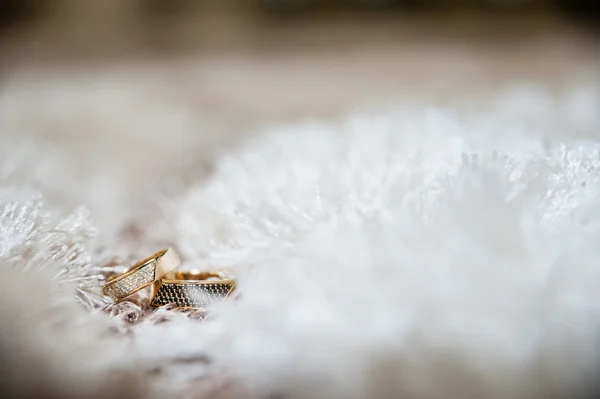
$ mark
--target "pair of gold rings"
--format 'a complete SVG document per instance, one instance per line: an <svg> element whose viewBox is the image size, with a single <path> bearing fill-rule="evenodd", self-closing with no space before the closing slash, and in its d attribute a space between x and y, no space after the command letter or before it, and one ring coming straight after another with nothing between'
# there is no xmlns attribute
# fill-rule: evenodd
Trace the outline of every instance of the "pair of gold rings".
<svg viewBox="0 0 600 399"><path fill-rule="evenodd" d="M227 278L223 273L215 272L175 271L181 262L173 249L169 248L161 251L137 263L127 271L108 280L102 288L102 293L112 298L116 303L143 289L152 286L152 298L151 305L157 307L169 304L174 304L176 308L187 309L205 308L215 302L229 296L235 288L235 280Z"/></svg>

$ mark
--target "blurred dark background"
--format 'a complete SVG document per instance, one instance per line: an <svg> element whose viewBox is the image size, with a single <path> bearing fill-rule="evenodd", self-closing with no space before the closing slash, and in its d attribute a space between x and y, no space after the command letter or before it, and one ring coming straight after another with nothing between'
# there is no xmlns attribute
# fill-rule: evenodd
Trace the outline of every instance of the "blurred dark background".
<svg viewBox="0 0 600 399"><path fill-rule="evenodd" d="M196 50L201 48L224 49L239 48L243 49L277 45L285 46L300 41L310 41L311 35L317 35L325 41L332 39L331 27L345 25L344 32L336 32L339 41L370 31L383 25L407 30L404 36L428 34L447 35L485 34L490 30L492 36L516 35L541 29L560 29L554 25L548 27L548 20L557 20L593 31L598 24L600 12L600 2L596 0L195 0L108 0L87 2L75 0L0 0L0 27L2 34L1 50L5 61L26 58L47 58L86 56L126 56L159 52Z"/></svg>

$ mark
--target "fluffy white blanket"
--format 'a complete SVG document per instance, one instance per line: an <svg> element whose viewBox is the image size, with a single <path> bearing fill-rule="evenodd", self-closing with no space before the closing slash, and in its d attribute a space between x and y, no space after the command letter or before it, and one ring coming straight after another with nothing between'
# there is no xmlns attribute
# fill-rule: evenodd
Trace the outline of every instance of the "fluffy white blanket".
<svg viewBox="0 0 600 399"><path fill-rule="evenodd" d="M482 101L435 107L425 102L400 100L385 109L357 111L335 121L308 121L259 129L250 139L222 148L223 136L211 135L210 117L168 101L168 91L144 89L144 80L110 76L87 81L53 78L8 80L0 93L0 168L1 362L14 371L1 377L8 395L41 394L62 397L132 397L138 396L340 398L571 398L591 388L600 360L600 147L597 142L600 120L600 86L593 76L558 91L522 85L486 95ZM132 303L115 306L97 294L102 275L168 245L175 247L187 268L228 269L238 275L240 296L205 313L182 314L166 309L150 312L143 296Z"/></svg>

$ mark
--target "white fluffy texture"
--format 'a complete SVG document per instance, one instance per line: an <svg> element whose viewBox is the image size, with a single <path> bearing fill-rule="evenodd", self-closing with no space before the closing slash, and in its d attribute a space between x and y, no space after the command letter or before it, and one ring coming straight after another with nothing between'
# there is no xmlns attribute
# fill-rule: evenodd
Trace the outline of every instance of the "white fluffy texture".
<svg viewBox="0 0 600 399"><path fill-rule="evenodd" d="M242 297L239 303L224 310L209 342L216 356L250 382L271 385L293 397L466 397L511 398L569 395L595 372L600 353L597 349L600 320L600 269L596 264L600 253L600 146L590 140L573 138L577 133L590 136L597 127L600 104L597 92L584 89L562 103L527 91L515 91L476 117L462 117L450 111L401 106L381 115L354 115L340 125L309 124L279 128L220 161L210 183L192 188L176 205L175 234L184 256L233 269L241 276ZM588 113L569 114L570 101L579 101L585 95Z"/></svg>
<svg viewBox="0 0 600 399"><path fill-rule="evenodd" d="M158 242L175 245L189 267L229 268L239 276L240 298L215 308L210 321L199 322L163 309L131 328L115 320L111 321L133 336L131 348L122 351L123 362L165 366L152 376L176 391L188 389L190 381L222 369L251 392L276 393L298 398L441 398L448 397L523 398L571 397L600 361L597 332L600 325L600 218L600 146L596 144L600 95L598 81L588 80L557 95L527 85L489 96L484 102L441 109L403 101L384 111L356 113L337 123L307 123L269 128L256 139L222 155L208 183L201 168L209 157L201 145L212 139L196 133L203 123L194 111L184 112L169 100L167 85L153 88L157 104L149 114L129 108L130 103L149 105L140 97L120 105L110 83L119 77L109 77L84 90L53 77L56 86L46 87L48 99L40 101L42 120L27 126L27 111L42 85L6 87L0 100L1 171L2 186L29 185L44 192L49 200L48 210L89 206L94 222L83 221L64 227L79 255L58 258L63 266L77 266L93 274L113 256L135 258ZM2 245L25 262L33 249L45 248L20 229L6 228L11 218L1 213ZM54 98L62 98L71 115L110 103L108 110L94 112L98 120L70 122L55 109ZM141 93L143 77L121 82L126 92ZM182 127L166 138L161 135L160 123L173 128L172 117L178 115ZM53 126L69 127L56 136L35 126ZM81 137L78 123L94 130ZM92 238L93 222L100 228L97 238ZM165 176L171 183L166 188L158 185ZM164 316L171 320L165 324L152 322ZM1 191L2 204L8 203L6 191ZM204 355L216 361L207 366Z"/></svg>
<svg viewBox="0 0 600 399"><path fill-rule="evenodd" d="M24 185L29 184L40 190L51 203L68 210L83 205L91 211L102 238L109 241L129 223L132 215L144 205L155 202L157 198L145 200L150 194L157 196L171 190L171 186L179 186L191 170L198 179L216 144L224 138L209 134L196 134L200 130L211 128L211 123L205 119L200 111L187 104L167 77L152 69L122 68L113 70L52 72L44 75L24 72L7 79L0 91L0 150L0 176L6 184Z"/></svg>
<svg viewBox="0 0 600 399"><path fill-rule="evenodd" d="M93 398L107 397L132 398L141 393L134 367L138 365L134 357L123 356L128 343L121 336L110 333L111 323L97 311L90 315L74 295L79 291L80 297L89 308L94 307L93 298L82 291L98 286L98 270L92 262L90 244L95 233L86 210L80 209L66 216L50 211L40 195L26 189L12 189L0 188L0 268L2 272L0 283L0 364L3 371L0 381L3 395L10 398L22 397Z"/></svg>

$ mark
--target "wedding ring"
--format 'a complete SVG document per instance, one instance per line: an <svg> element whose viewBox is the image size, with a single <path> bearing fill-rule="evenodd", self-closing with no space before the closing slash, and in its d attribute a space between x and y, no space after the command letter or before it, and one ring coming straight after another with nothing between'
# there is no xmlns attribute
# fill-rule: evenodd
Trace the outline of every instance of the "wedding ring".
<svg viewBox="0 0 600 399"><path fill-rule="evenodd" d="M155 294L151 304L156 307L171 304L175 304L177 308L186 309L191 309L204 308L212 304L229 296L236 286L236 281L226 277L223 273L211 271L206 272L192 271L175 271L155 283Z"/></svg>
<svg viewBox="0 0 600 399"><path fill-rule="evenodd" d="M173 249L169 248L161 251L137 263L126 272L109 279L102 288L103 294L110 297L115 301L119 301L144 288L149 286L169 273L179 266L180 261L177 255Z"/></svg>

